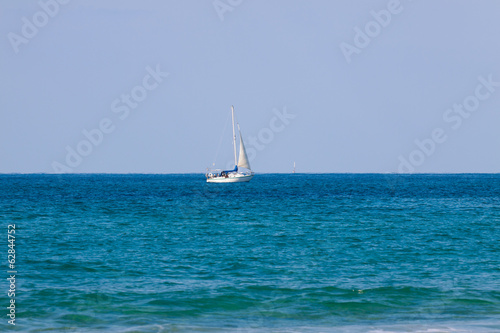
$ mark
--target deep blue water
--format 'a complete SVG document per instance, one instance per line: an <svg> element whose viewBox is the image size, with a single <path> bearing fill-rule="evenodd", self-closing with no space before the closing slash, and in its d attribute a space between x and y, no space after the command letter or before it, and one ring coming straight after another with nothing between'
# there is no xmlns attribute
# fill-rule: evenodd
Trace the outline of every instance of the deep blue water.
<svg viewBox="0 0 500 333"><path fill-rule="evenodd" d="M206 184L202 175L0 175L0 215L4 235L0 303L0 329L33 332L500 332L500 175L435 175L261 174L248 183L236 184ZM16 224L16 327L7 324L7 227Z"/></svg>

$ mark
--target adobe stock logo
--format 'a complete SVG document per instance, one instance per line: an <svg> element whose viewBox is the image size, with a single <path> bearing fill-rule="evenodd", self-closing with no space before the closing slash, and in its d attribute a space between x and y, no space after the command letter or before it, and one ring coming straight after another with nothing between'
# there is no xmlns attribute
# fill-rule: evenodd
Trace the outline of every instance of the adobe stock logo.
<svg viewBox="0 0 500 333"><path fill-rule="evenodd" d="M469 118L472 114L478 110L482 102L488 100L500 85L500 82L493 81L493 76L491 73L487 79L482 76L478 77L479 84L475 88L474 93L464 98L462 103L454 103L452 107L445 110L443 114L443 119L445 123L449 124L451 130L456 131L461 127L464 120ZM407 158L402 155L399 156L399 162L398 173L411 173L415 172L416 168L424 164L427 158L434 154L438 146L446 141L448 137L446 129L441 127L437 127L432 130L430 137L419 140L417 138L414 142L417 148L412 151Z"/></svg>
<svg viewBox="0 0 500 333"><path fill-rule="evenodd" d="M247 156L251 163L256 157L259 151L263 151L275 138L276 134L284 131L290 124L291 120L295 119L297 115L288 112L286 106L284 106L282 112L276 108L273 109L274 116L269 121L269 126L260 129L257 136L250 135L244 139ZM228 169L234 167L234 160L226 162L226 168Z"/></svg>
<svg viewBox="0 0 500 333"><path fill-rule="evenodd" d="M85 137L77 143L75 149L70 146L66 146L66 155L65 162L61 163L53 160L52 167L55 173L70 173L82 163L85 157L89 156L94 150L94 149L102 144L106 135L112 133L116 128L116 123L110 118L104 116L99 122L97 127L89 130L83 129L81 134ZM149 65L145 68L147 73L142 79L142 83L133 87L128 94L123 94L111 102L111 112L115 113L118 118L122 121L128 118L132 110L134 110L147 98L148 93L158 88L159 86L169 74L161 71L159 64L154 71Z"/></svg>
<svg viewBox="0 0 500 333"><path fill-rule="evenodd" d="M32 17L31 20L26 17L22 17L21 20L23 22L20 35L10 31L7 36L12 47L15 53L19 53L20 49L19 47L23 44L27 44L38 34L39 30L47 25L51 18L53 18L60 12L60 5L68 4L71 0L40 0L38 3L42 10L36 12Z"/></svg>
<svg viewBox="0 0 500 333"><path fill-rule="evenodd" d="M353 40L354 45L344 42L340 43L339 47L349 65L352 61L352 56L355 54L360 54L362 50L366 48L374 38L378 37L381 33L383 28L388 27L394 16L399 14L403 11L403 7L399 0L390 0L387 4L385 9L378 11L370 10L370 14L373 18L373 20L368 21L365 25L363 30L356 26L353 29L355 33Z"/></svg>
<svg viewBox="0 0 500 333"><path fill-rule="evenodd" d="M236 7L240 6L243 2L243 0L216 0L214 1L213 2L213 6L218 16L221 21L224 21L224 16L226 12L232 12Z"/></svg>

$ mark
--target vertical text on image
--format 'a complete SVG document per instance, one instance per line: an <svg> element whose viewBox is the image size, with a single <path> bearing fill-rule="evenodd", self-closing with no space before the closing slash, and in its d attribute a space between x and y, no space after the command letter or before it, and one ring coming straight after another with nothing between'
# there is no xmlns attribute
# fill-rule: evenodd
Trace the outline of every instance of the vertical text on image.
<svg viewBox="0 0 500 333"><path fill-rule="evenodd" d="M9 224L7 232L8 238L8 253L7 257L8 263L8 268L7 272L8 276L7 280L9 283L9 288L7 292L9 299L9 303L7 316L9 319L8 324L15 326L16 314L16 298L16 273L17 275L16 266L16 260L15 241L16 239L15 234L16 228L15 224Z"/></svg>

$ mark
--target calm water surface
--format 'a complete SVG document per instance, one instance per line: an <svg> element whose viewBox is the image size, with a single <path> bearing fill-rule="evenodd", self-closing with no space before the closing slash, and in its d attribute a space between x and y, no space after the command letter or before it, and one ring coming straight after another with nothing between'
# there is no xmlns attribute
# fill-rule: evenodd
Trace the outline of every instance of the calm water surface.
<svg viewBox="0 0 500 333"><path fill-rule="evenodd" d="M202 175L0 175L0 214L4 232L4 265L0 299L4 309L0 329L28 332L500 332L500 175L291 175L263 174L244 184L206 184ZM15 329L7 324L7 224L16 224L17 308Z"/></svg>

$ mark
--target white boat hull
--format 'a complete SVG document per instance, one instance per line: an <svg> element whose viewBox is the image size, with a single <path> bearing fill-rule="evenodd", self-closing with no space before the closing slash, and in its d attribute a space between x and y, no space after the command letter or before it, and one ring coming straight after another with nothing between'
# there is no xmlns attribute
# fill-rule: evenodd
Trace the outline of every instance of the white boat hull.
<svg viewBox="0 0 500 333"><path fill-rule="evenodd" d="M227 183L244 182L248 182L253 178L253 174L251 175L228 175L228 177L217 177L209 178L208 177L207 182L212 183Z"/></svg>

